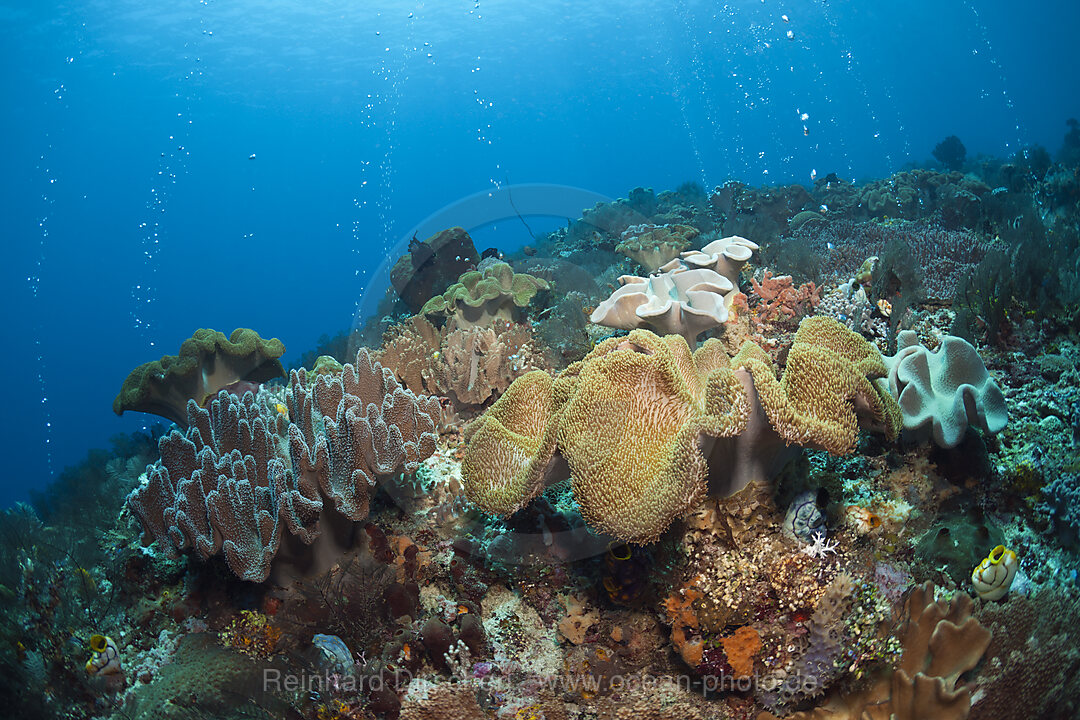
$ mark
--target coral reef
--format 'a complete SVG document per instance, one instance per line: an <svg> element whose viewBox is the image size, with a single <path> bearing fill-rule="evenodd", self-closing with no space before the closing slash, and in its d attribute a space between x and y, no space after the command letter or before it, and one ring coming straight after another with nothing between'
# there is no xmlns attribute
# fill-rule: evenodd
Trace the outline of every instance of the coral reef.
<svg viewBox="0 0 1080 720"><path fill-rule="evenodd" d="M286 349L278 339L264 340L253 330L238 328L227 338L219 331L200 329L182 343L178 354L140 365L128 375L113 403L113 409L117 416L128 410L159 415L185 428L188 419L187 404L190 399L202 408L217 392L243 382L251 383L257 390L257 384L286 375L279 359Z"/></svg>
<svg viewBox="0 0 1080 720"><path fill-rule="evenodd" d="M507 263L497 262L480 271L470 271L465 273L441 295L437 295L426 302L420 310L420 314L437 318L454 318L458 328L490 327L496 319L512 322L517 319L518 310L527 306L538 292L548 289L549 284L545 281L524 273L515 273Z"/></svg>
<svg viewBox="0 0 1080 720"><path fill-rule="evenodd" d="M1035 146L1008 158L964 158L966 174L915 169L857 185L829 173L809 186L754 187L730 181L709 194L692 182L666 193L637 188L515 251L479 255L460 227L412 244L393 272L395 290L375 318L304 355L285 386L248 379L156 391L181 428L118 438L110 451L94 451L26 505L0 512L0 695L9 714L30 720L191 718L583 720L682 720L1072 717L1076 715L1080 506L1079 181L1075 122L1057 159ZM626 333L588 323L594 306L628 304ZM632 265L622 251L658 273L615 286ZM211 355L186 354L212 378ZM280 369L276 348L259 367ZM214 367L243 376L228 358ZM149 388L168 374L145 371ZM693 286L709 277L707 299Z"/></svg>
<svg viewBox="0 0 1080 720"><path fill-rule="evenodd" d="M423 241L414 238L409 247L409 252L397 260L391 270L390 281L394 290L410 311L417 312L429 299L446 291L460 276L476 266L480 258L471 238L462 227L453 227L439 232Z"/></svg>
<svg viewBox="0 0 1080 720"><path fill-rule="evenodd" d="M769 479L779 468L785 443L823 448L835 453L851 452L860 421L895 436L900 415L893 400L869 381L886 373L875 348L827 317L804 320L790 352L782 380L761 348L748 341L731 360L716 340L709 341L693 354L681 336L659 337L643 329L605 342L554 380L542 373L530 373L517 380L474 426L462 469L466 495L484 510L506 515L522 507L561 472L564 459L573 478L574 495L588 524L619 538L639 543L654 541L674 518L687 513L706 495L706 475L726 494L735 493L754 479Z"/></svg>
<svg viewBox="0 0 1080 720"><path fill-rule="evenodd" d="M189 427L185 433L175 430L160 440L161 459L148 469L145 482L129 496L128 503L145 528L144 542L155 541L169 557L190 548L204 559L221 552L232 571L242 579L260 582L268 577L286 530L301 543L285 543L300 556L288 561L319 566L333 561L336 549L349 546L352 524L368 516L369 493L377 478L403 470L409 472L435 449L438 401L416 396L399 386L388 370L372 362L366 350L337 374L317 374L309 387L305 371L294 372L288 398L291 422L265 394L220 395L207 411L188 401ZM321 539L314 548L302 549Z"/></svg>

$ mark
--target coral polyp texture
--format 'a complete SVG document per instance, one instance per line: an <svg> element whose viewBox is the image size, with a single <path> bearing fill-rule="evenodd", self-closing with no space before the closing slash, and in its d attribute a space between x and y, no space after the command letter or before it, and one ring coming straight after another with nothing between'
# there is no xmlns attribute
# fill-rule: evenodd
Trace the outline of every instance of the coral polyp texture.
<svg viewBox="0 0 1080 720"><path fill-rule="evenodd" d="M535 372L518 379L474 426L463 466L466 495L481 508L504 516L522 507L540 492L544 484L569 472L575 498L591 527L628 542L654 542L672 520L692 510L708 493L707 477L725 494L735 494L753 480L768 480L782 465L790 445L817 447L839 454L851 451L860 422L894 437L900 419L894 399L869 382L886 372L875 347L829 318L805 319L789 353L787 369L779 380L764 350L748 340L733 359L714 338L693 353L680 335L658 336L644 329L602 342L582 361L569 367L553 381Z"/></svg>
<svg viewBox="0 0 1080 720"><path fill-rule="evenodd" d="M385 366L390 368L406 387L416 393L425 393L448 398L456 408L462 410L484 405L504 391L514 379L532 370L540 369L543 364L530 325L495 319L490 327L459 328L453 319L439 329L422 316L413 316L390 331L377 359Z"/></svg>
<svg viewBox="0 0 1080 720"><path fill-rule="evenodd" d="M465 273L443 293L432 298L422 306L420 314L435 318L454 318L460 328L479 326L489 328L496 319L512 322L517 319L520 309L528 306L537 293L549 288L548 282L525 273L515 273L508 263L497 262L481 270L474 270Z"/></svg>
<svg viewBox="0 0 1080 720"><path fill-rule="evenodd" d="M679 224L659 226L647 223L628 227L621 235L621 241L616 247L616 251L638 262L648 273L652 273L670 261L678 257L681 252L688 248L692 240L700 234L695 227Z"/></svg>
<svg viewBox="0 0 1080 720"><path fill-rule="evenodd" d="M347 364L339 373L316 376L310 387L305 371L294 372L288 397L291 422L267 393L221 394L205 409L188 401L189 428L184 432L174 430L159 441L161 459L147 469L146 481L128 496L129 505L144 527L144 543L155 541L168 557L190 548L203 560L222 552L230 569L241 579L258 582L268 579L274 560L309 571L335 561L334 548L351 545L352 524L368 516L370 491L377 479L400 471L410 472L435 449L438 400L403 390L388 370L372 362L366 349L359 351L355 364ZM277 557L283 540L292 537L299 543L288 542L287 557Z"/></svg>
<svg viewBox="0 0 1080 720"><path fill-rule="evenodd" d="M228 338L220 331L200 329L182 343L178 354L142 364L128 375L113 403L113 411L119 415L129 410L159 415L183 427L188 420L187 405L189 399L202 406L218 391L243 381L259 384L286 375L279 359L284 353L285 347L278 338L264 340L253 330L238 327Z"/></svg>

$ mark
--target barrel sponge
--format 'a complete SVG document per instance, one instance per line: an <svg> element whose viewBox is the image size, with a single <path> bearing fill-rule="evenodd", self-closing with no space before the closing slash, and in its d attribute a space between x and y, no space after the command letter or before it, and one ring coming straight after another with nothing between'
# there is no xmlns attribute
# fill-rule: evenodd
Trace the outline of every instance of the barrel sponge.
<svg viewBox="0 0 1080 720"><path fill-rule="evenodd" d="M197 329L193 336L182 343L178 354L142 364L128 375L113 403L114 412L119 416L128 409L164 417L182 427L187 427L187 400L195 400L200 407L204 407L208 399L223 388L243 380L259 383L286 375L279 359L286 352L283 343L277 339L264 340L253 330L238 327L228 338L221 332L209 329Z"/></svg>
<svg viewBox="0 0 1080 720"><path fill-rule="evenodd" d="M939 347L933 352L920 344L914 331L904 331L898 334L896 355L884 359L888 369L888 389L897 400L903 415L903 430L914 435L931 434L936 444L946 448L955 447L962 439L969 424L992 434L1000 432L1007 424L1007 409L1003 394L989 373L974 347L964 340L953 336L944 336Z"/></svg>
<svg viewBox="0 0 1080 720"><path fill-rule="evenodd" d="M544 371L532 371L516 379L496 402L480 418L466 429L470 439L463 459L462 472L468 480L465 484L466 498L485 510L500 515L509 515L522 507L540 493L545 470L554 452L555 432L548 430L552 409L553 379Z"/></svg>
<svg viewBox="0 0 1080 720"><path fill-rule="evenodd" d="M732 437L744 429L749 408L741 384L736 380L714 339L693 356L685 339L678 335L660 337L646 330L634 330L626 338L612 338L598 346L583 362L576 389L561 415L557 442L570 467L574 495L589 526L635 544L655 541L672 520L693 509L707 494L707 461L699 442L703 434Z"/></svg>
<svg viewBox="0 0 1080 720"><path fill-rule="evenodd" d="M549 284L544 280L525 273L515 273L508 263L498 262L480 271L466 272L441 295L432 298L420 309L423 315L441 317L456 317L458 327L491 326L493 320L499 318L511 321L516 308L526 307L538 292L549 288Z"/></svg>
<svg viewBox="0 0 1080 720"><path fill-rule="evenodd" d="M893 397L870 381L886 376L886 367L876 347L829 316L815 316L802 320L790 349L782 378L777 379L775 370L759 348L745 345L733 360L733 365L750 370L762 405L774 429L788 443L819 448L835 454L847 454L854 449L859 425L883 432L889 440L896 437L900 423L900 412Z"/></svg>

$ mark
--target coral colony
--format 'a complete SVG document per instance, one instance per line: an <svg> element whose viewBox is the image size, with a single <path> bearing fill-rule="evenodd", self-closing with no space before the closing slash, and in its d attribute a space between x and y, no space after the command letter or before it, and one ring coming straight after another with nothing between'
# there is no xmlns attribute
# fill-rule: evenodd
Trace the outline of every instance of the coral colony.
<svg viewBox="0 0 1080 720"><path fill-rule="evenodd" d="M2 546L3 654L11 717L483 720L919 719L1076 717L1080 661L1070 637L1080 620L1076 570L1080 527L1080 264L1080 173L1075 159L1034 170L1023 157L972 165L953 136L933 151L948 171L913 170L857 186L831 174L807 186L636 189L516 253L478 252L462 227L415 239L391 271L392 289L369 325L332 339L289 372L280 363L285 347L250 330L198 330L171 356L139 366L123 382L113 410L156 414L172 426L130 438L63 474L44 501L6 511Z"/></svg>

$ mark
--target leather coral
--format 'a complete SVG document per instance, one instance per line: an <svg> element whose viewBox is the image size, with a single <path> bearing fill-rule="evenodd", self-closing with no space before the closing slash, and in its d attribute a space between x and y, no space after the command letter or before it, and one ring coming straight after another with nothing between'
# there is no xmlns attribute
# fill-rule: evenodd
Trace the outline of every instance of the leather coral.
<svg viewBox="0 0 1080 720"><path fill-rule="evenodd" d="M693 354L683 337L640 330L601 342L585 359L570 366L554 380L534 372L521 377L468 431L471 436L462 468L467 495L481 509L501 515L511 514L537 496L547 483L572 475L574 496L588 525L625 541L643 543L655 541L672 520L693 510L709 492L732 495L754 480L769 480L790 457L789 445L820 447L837 453L849 451L860 421L895 435L898 414L891 396L877 391L867 379L885 374L876 349L835 321L824 318L805 322L789 355L789 367L779 381L762 348L748 341L734 358L729 358L718 340L709 340Z"/></svg>

